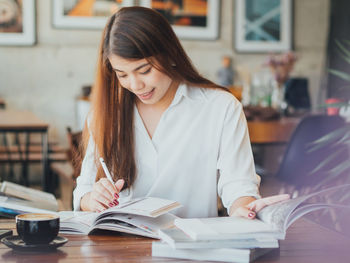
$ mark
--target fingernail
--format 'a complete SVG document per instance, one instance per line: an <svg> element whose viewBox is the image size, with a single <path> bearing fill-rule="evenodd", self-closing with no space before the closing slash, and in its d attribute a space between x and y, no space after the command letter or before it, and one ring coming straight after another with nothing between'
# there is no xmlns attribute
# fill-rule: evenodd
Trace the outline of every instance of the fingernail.
<svg viewBox="0 0 350 263"><path fill-rule="evenodd" d="M248 216L249 217L251 218L255 216L255 214L253 213L249 213Z"/></svg>
<svg viewBox="0 0 350 263"><path fill-rule="evenodd" d="M120 203L116 200L115 199L113 203L116 205L118 205Z"/></svg>
<svg viewBox="0 0 350 263"><path fill-rule="evenodd" d="M109 204L110 207L113 207L114 205L111 201Z"/></svg>
<svg viewBox="0 0 350 263"><path fill-rule="evenodd" d="M119 196L116 192L114 195L114 196L116 199L120 197Z"/></svg>

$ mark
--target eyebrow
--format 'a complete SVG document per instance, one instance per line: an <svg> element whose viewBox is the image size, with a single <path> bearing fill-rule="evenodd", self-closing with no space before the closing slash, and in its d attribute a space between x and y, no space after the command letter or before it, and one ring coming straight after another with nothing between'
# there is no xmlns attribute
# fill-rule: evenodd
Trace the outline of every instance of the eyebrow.
<svg viewBox="0 0 350 263"><path fill-rule="evenodd" d="M143 64L142 64L134 69L133 71L136 71L148 65L150 65L150 63L148 62ZM112 69L115 71L120 72L124 72L124 71L114 68Z"/></svg>

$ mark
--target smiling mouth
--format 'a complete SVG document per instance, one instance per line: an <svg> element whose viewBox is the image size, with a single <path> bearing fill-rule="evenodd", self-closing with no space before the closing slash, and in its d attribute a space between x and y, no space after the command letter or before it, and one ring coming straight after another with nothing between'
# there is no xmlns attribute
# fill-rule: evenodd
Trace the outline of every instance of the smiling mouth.
<svg viewBox="0 0 350 263"><path fill-rule="evenodd" d="M139 94L136 95L140 96L146 96L150 94L150 93L154 91L154 87L151 91L145 93Z"/></svg>
<svg viewBox="0 0 350 263"><path fill-rule="evenodd" d="M142 99L150 99L152 96L155 89L154 87L151 91L145 93L139 94L137 94L138 97Z"/></svg>

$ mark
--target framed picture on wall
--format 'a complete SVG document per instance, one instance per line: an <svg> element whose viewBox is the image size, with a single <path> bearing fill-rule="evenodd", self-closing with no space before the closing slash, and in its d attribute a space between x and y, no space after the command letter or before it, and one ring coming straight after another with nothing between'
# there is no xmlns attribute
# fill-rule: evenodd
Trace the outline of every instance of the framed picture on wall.
<svg viewBox="0 0 350 263"><path fill-rule="evenodd" d="M178 37L182 39L216 40L219 36L220 0L140 0L140 5L152 8L158 11L164 15L170 23Z"/></svg>
<svg viewBox="0 0 350 263"><path fill-rule="evenodd" d="M53 0L53 23L54 27L58 28L75 29L103 29L107 21L108 17L115 13L120 7L130 6L134 5L134 0Z"/></svg>
<svg viewBox="0 0 350 263"><path fill-rule="evenodd" d="M35 31L35 0L0 0L0 45L32 45L36 42Z"/></svg>
<svg viewBox="0 0 350 263"><path fill-rule="evenodd" d="M290 50L292 47L292 0L236 0L235 11L235 47L238 52L282 52Z"/></svg>

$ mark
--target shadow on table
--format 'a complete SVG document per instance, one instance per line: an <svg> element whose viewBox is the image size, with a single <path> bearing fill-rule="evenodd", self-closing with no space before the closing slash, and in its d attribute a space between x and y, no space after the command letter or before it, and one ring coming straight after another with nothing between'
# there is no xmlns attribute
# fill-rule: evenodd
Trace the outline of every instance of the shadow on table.
<svg viewBox="0 0 350 263"><path fill-rule="evenodd" d="M37 256L40 255L40 259L42 259L45 255L47 258L46 262L54 263L59 261L67 257L67 253L62 251L59 249L56 250L40 251L19 251L11 250L3 254L0 261L9 262L35 262L38 260Z"/></svg>

